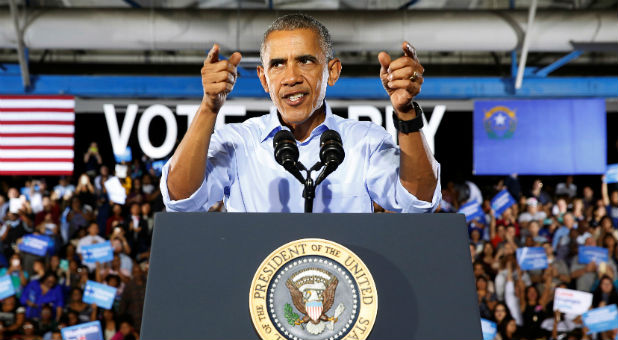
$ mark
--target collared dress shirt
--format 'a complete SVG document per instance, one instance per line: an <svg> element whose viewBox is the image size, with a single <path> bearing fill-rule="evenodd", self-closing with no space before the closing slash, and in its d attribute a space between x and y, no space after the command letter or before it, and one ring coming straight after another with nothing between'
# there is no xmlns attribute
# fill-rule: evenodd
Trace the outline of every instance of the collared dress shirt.
<svg viewBox="0 0 618 340"><path fill-rule="evenodd" d="M166 163L162 170L161 191L167 211L205 211L223 198L227 212L304 212L303 185L275 161L274 155L273 137L279 130L288 128L280 124L277 112L273 111L269 114L249 119L242 123L227 124L215 130L211 136L204 179L200 187L189 198L178 200L170 200L167 182L170 163ZM319 161L320 137L323 132L330 129L337 131L341 136L346 159L316 189L313 212L353 213L352 212L373 212L372 200L389 211L412 213L433 212L441 200L441 190L439 180L440 165L435 160L432 166L438 180L431 202L420 200L406 190L399 180L400 149L394 142L392 136L382 127L370 122L347 119L333 115L329 106L325 103L326 113L324 122L314 129L306 140L297 143L300 155L299 161L309 168ZM316 179L320 172L312 172L312 179Z"/></svg>

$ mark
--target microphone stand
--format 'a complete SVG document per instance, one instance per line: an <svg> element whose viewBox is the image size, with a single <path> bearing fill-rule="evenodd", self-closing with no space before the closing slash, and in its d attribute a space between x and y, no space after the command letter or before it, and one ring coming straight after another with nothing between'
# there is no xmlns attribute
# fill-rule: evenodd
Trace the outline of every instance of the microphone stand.
<svg viewBox="0 0 618 340"><path fill-rule="evenodd" d="M297 162L297 166L299 170L306 172L306 176L305 180L300 182L305 186L303 191L302 196L305 200L305 213L311 213L313 209L313 203L315 196L315 191L316 187L319 183L315 183L311 177L311 172L319 170L324 165L320 162L318 162L308 170L304 166L301 162Z"/></svg>

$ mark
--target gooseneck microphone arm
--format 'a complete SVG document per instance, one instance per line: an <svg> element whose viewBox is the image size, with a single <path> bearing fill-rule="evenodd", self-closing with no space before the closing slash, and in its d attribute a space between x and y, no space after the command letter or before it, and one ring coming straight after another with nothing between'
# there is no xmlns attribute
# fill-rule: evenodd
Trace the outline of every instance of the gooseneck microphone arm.
<svg viewBox="0 0 618 340"><path fill-rule="evenodd" d="M313 208L313 201L315 197L315 188L331 173L341 164L345 156L340 135L336 131L332 130L325 131L320 138L320 161L315 164L308 170L302 163L298 161L299 155L299 151L293 134L287 130L281 130L273 137L274 154L276 161L281 165L304 185L304 189L302 195L305 200L305 212L312 212ZM311 177L311 173L318 170L324 167L314 183ZM306 171L306 177L305 179L299 171Z"/></svg>

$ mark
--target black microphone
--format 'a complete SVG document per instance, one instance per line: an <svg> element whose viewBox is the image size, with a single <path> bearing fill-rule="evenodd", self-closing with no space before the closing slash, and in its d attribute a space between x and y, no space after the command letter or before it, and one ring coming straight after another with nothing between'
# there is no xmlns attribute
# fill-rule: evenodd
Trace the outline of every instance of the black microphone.
<svg viewBox="0 0 618 340"><path fill-rule="evenodd" d="M293 134L287 130L281 130L276 133L273 139L274 152L274 156L277 162L304 184L305 180L302 176L297 166L299 155L299 151Z"/></svg>
<svg viewBox="0 0 618 340"><path fill-rule="evenodd" d="M316 180L316 186L324 180L330 173L334 172L343 161L345 157L345 153L343 148L342 141L340 134L333 130L327 130L321 135L320 142L320 160L325 167Z"/></svg>

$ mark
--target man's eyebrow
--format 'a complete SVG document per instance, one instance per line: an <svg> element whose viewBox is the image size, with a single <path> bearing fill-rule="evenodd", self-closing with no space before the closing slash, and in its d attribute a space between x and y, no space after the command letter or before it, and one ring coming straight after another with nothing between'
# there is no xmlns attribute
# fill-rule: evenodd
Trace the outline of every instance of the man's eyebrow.
<svg viewBox="0 0 618 340"><path fill-rule="evenodd" d="M274 58L269 61L269 67L271 67L275 65L280 63L284 63L285 61L285 59L283 58Z"/></svg>
<svg viewBox="0 0 618 340"><path fill-rule="evenodd" d="M299 61L305 60L309 60L315 62L319 61L318 60L317 57L309 54L305 54L297 57L295 59Z"/></svg>

